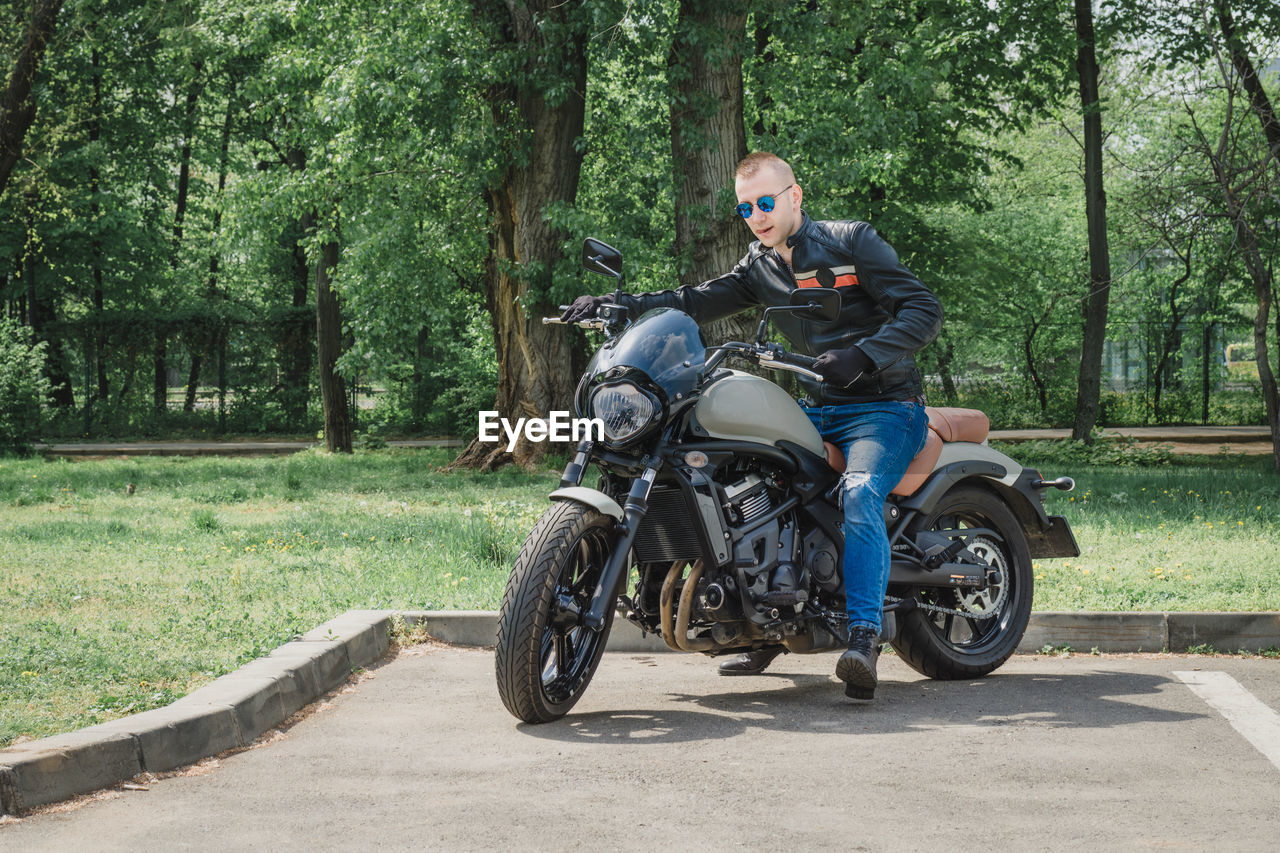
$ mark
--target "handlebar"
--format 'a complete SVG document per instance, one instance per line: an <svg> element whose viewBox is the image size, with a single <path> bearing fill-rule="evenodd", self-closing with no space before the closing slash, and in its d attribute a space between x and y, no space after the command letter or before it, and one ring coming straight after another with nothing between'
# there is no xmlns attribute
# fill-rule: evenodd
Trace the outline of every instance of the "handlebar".
<svg viewBox="0 0 1280 853"><path fill-rule="evenodd" d="M563 320L558 317L542 317L541 322L545 325L574 325L579 327L592 329L598 331L603 331L607 329L608 321L598 318L588 319L570 323Z"/></svg>
<svg viewBox="0 0 1280 853"><path fill-rule="evenodd" d="M818 358L807 356L802 354L783 351L775 352L775 359L779 361L808 369L812 369Z"/></svg>
<svg viewBox="0 0 1280 853"><path fill-rule="evenodd" d="M757 349L757 360L763 367L797 373L820 382L825 381L823 375L811 369L817 359L797 353L791 353L784 350L771 348L761 351Z"/></svg>
<svg viewBox="0 0 1280 853"><path fill-rule="evenodd" d="M816 359L805 355L787 352L778 344L755 345L732 341L708 351L717 353L708 360L708 368L712 367L729 354L750 359L767 368L792 372L812 379L819 382L825 381L823 375L816 372L811 369Z"/></svg>
<svg viewBox="0 0 1280 853"><path fill-rule="evenodd" d="M563 320L558 317L541 317L542 325L572 325L597 331L608 332L611 322L624 315L620 313L626 310L623 306L610 303L604 303L599 310L603 316L599 316L570 323ZM568 311L571 306L567 305L558 306L562 312Z"/></svg>
<svg viewBox="0 0 1280 853"><path fill-rule="evenodd" d="M753 360L766 368L796 373L819 382L825 382L824 376L812 370L816 358L797 353L788 352L776 344L768 344L761 346L732 341L708 350L708 354L717 353L707 361L708 367L717 364L727 355L735 355ZM608 331L609 321L603 318L592 318L569 323L557 317L544 317L540 319L544 325L574 325L599 331ZM560 306L564 311L570 306Z"/></svg>

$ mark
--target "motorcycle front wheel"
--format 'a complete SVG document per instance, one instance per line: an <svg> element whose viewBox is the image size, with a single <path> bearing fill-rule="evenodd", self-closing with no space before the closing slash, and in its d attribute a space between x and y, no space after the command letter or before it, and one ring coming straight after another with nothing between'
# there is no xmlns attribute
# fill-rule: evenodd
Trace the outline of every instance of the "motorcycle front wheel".
<svg viewBox="0 0 1280 853"><path fill-rule="evenodd" d="M613 519L574 501L558 502L541 516L526 540L512 570L501 603L497 635L496 672L498 690L505 707L520 720L530 723L550 722L564 716L582 696L600 661L614 617L613 603L606 610L604 627L598 631L576 624L578 614L586 610L597 586L615 536Z"/></svg>
<svg viewBox="0 0 1280 853"><path fill-rule="evenodd" d="M933 679L964 679L984 676L999 667L1014 653L1026 629L1032 607L1033 574L1028 545L1022 529L1009 507L991 491L975 486L961 486L944 496L929 515L911 524L909 535L922 530L949 530L979 527L994 531L998 536L978 535L969 540L968 551L989 565L987 589L976 591L940 588L920 589L916 594L921 601L954 612L946 613L917 607L902 615L892 645L903 660L915 670Z"/></svg>

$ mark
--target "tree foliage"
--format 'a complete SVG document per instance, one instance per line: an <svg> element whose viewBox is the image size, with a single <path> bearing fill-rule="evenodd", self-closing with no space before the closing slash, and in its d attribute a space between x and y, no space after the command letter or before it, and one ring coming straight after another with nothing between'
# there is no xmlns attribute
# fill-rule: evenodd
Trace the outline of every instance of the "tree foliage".
<svg viewBox="0 0 1280 853"><path fill-rule="evenodd" d="M31 122L0 199L0 301L44 346L53 430L67 434L195 429L314 431L358 390L384 389L374 413L346 412L405 430L473 434L478 407L526 417L566 406L590 341L578 331L542 327L539 318L588 288L575 263L583 236L602 236L623 250L631 286L656 290L710 275L745 249L749 234L729 215L730 165L743 148L773 149L796 167L810 216L869 219L943 300L949 317L940 340L921 357L933 390L948 402L989 406L999 423L1071 424L1089 275L1072 8L1043 0L832 3L721 0L429 1L389 9L365 0L67 0L30 80ZM1255 380L1227 377L1222 348L1253 339L1260 306L1275 295L1251 273L1274 262L1276 148L1264 106L1278 93L1273 66L1280 34L1272 5L1250 0L1116 0L1096 7L1112 297L1099 419L1214 418L1209 398ZM23 4L0 25L12 70L24 47L34 4ZM1138 373L1146 395L1132 407L1113 398ZM1268 312L1261 354L1276 362L1276 316ZM1254 229L1257 261L1247 258L1240 222ZM317 315L317 294L332 293L334 311ZM323 407L321 388L348 387Z"/></svg>

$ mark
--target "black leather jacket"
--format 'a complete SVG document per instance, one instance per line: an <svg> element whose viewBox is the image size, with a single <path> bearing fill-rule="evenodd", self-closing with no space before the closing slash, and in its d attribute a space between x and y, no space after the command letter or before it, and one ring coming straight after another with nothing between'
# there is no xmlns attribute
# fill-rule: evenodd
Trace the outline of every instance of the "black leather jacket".
<svg viewBox="0 0 1280 853"><path fill-rule="evenodd" d="M701 324L757 306L787 305L796 287L833 286L843 295L839 318L829 322L802 320L793 314L781 313L772 321L796 352L816 356L826 351L857 345L872 361L875 367L846 390L798 377L811 403L821 405L914 399L922 394L922 382L913 355L937 336L944 316L940 301L900 261L896 253L868 223L857 221L815 221L802 213L802 226L786 241L792 249L793 268L788 268L774 249L764 249L758 241L751 244L745 257L728 274L696 285L646 294L624 294L624 303L637 314L661 306L683 310Z"/></svg>

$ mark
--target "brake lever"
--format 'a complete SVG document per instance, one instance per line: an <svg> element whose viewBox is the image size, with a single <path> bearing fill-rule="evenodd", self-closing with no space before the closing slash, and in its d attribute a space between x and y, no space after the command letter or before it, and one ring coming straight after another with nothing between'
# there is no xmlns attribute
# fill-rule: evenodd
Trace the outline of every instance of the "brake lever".
<svg viewBox="0 0 1280 853"><path fill-rule="evenodd" d="M770 369L792 372L812 379L819 382L825 382L824 376L810 369L779 360L775 351L768 349L756 350L757 360L761 365Z"/></svg>
<svg viewBox="0 0 1280 853"><path fill-rule="evenodd" d="M604 331L608 325L608 321L599 318L570 322L565 321L557 317L542 317L541 322L545 325L574 325L579 327L592 329L598 331Z"/></svg>

